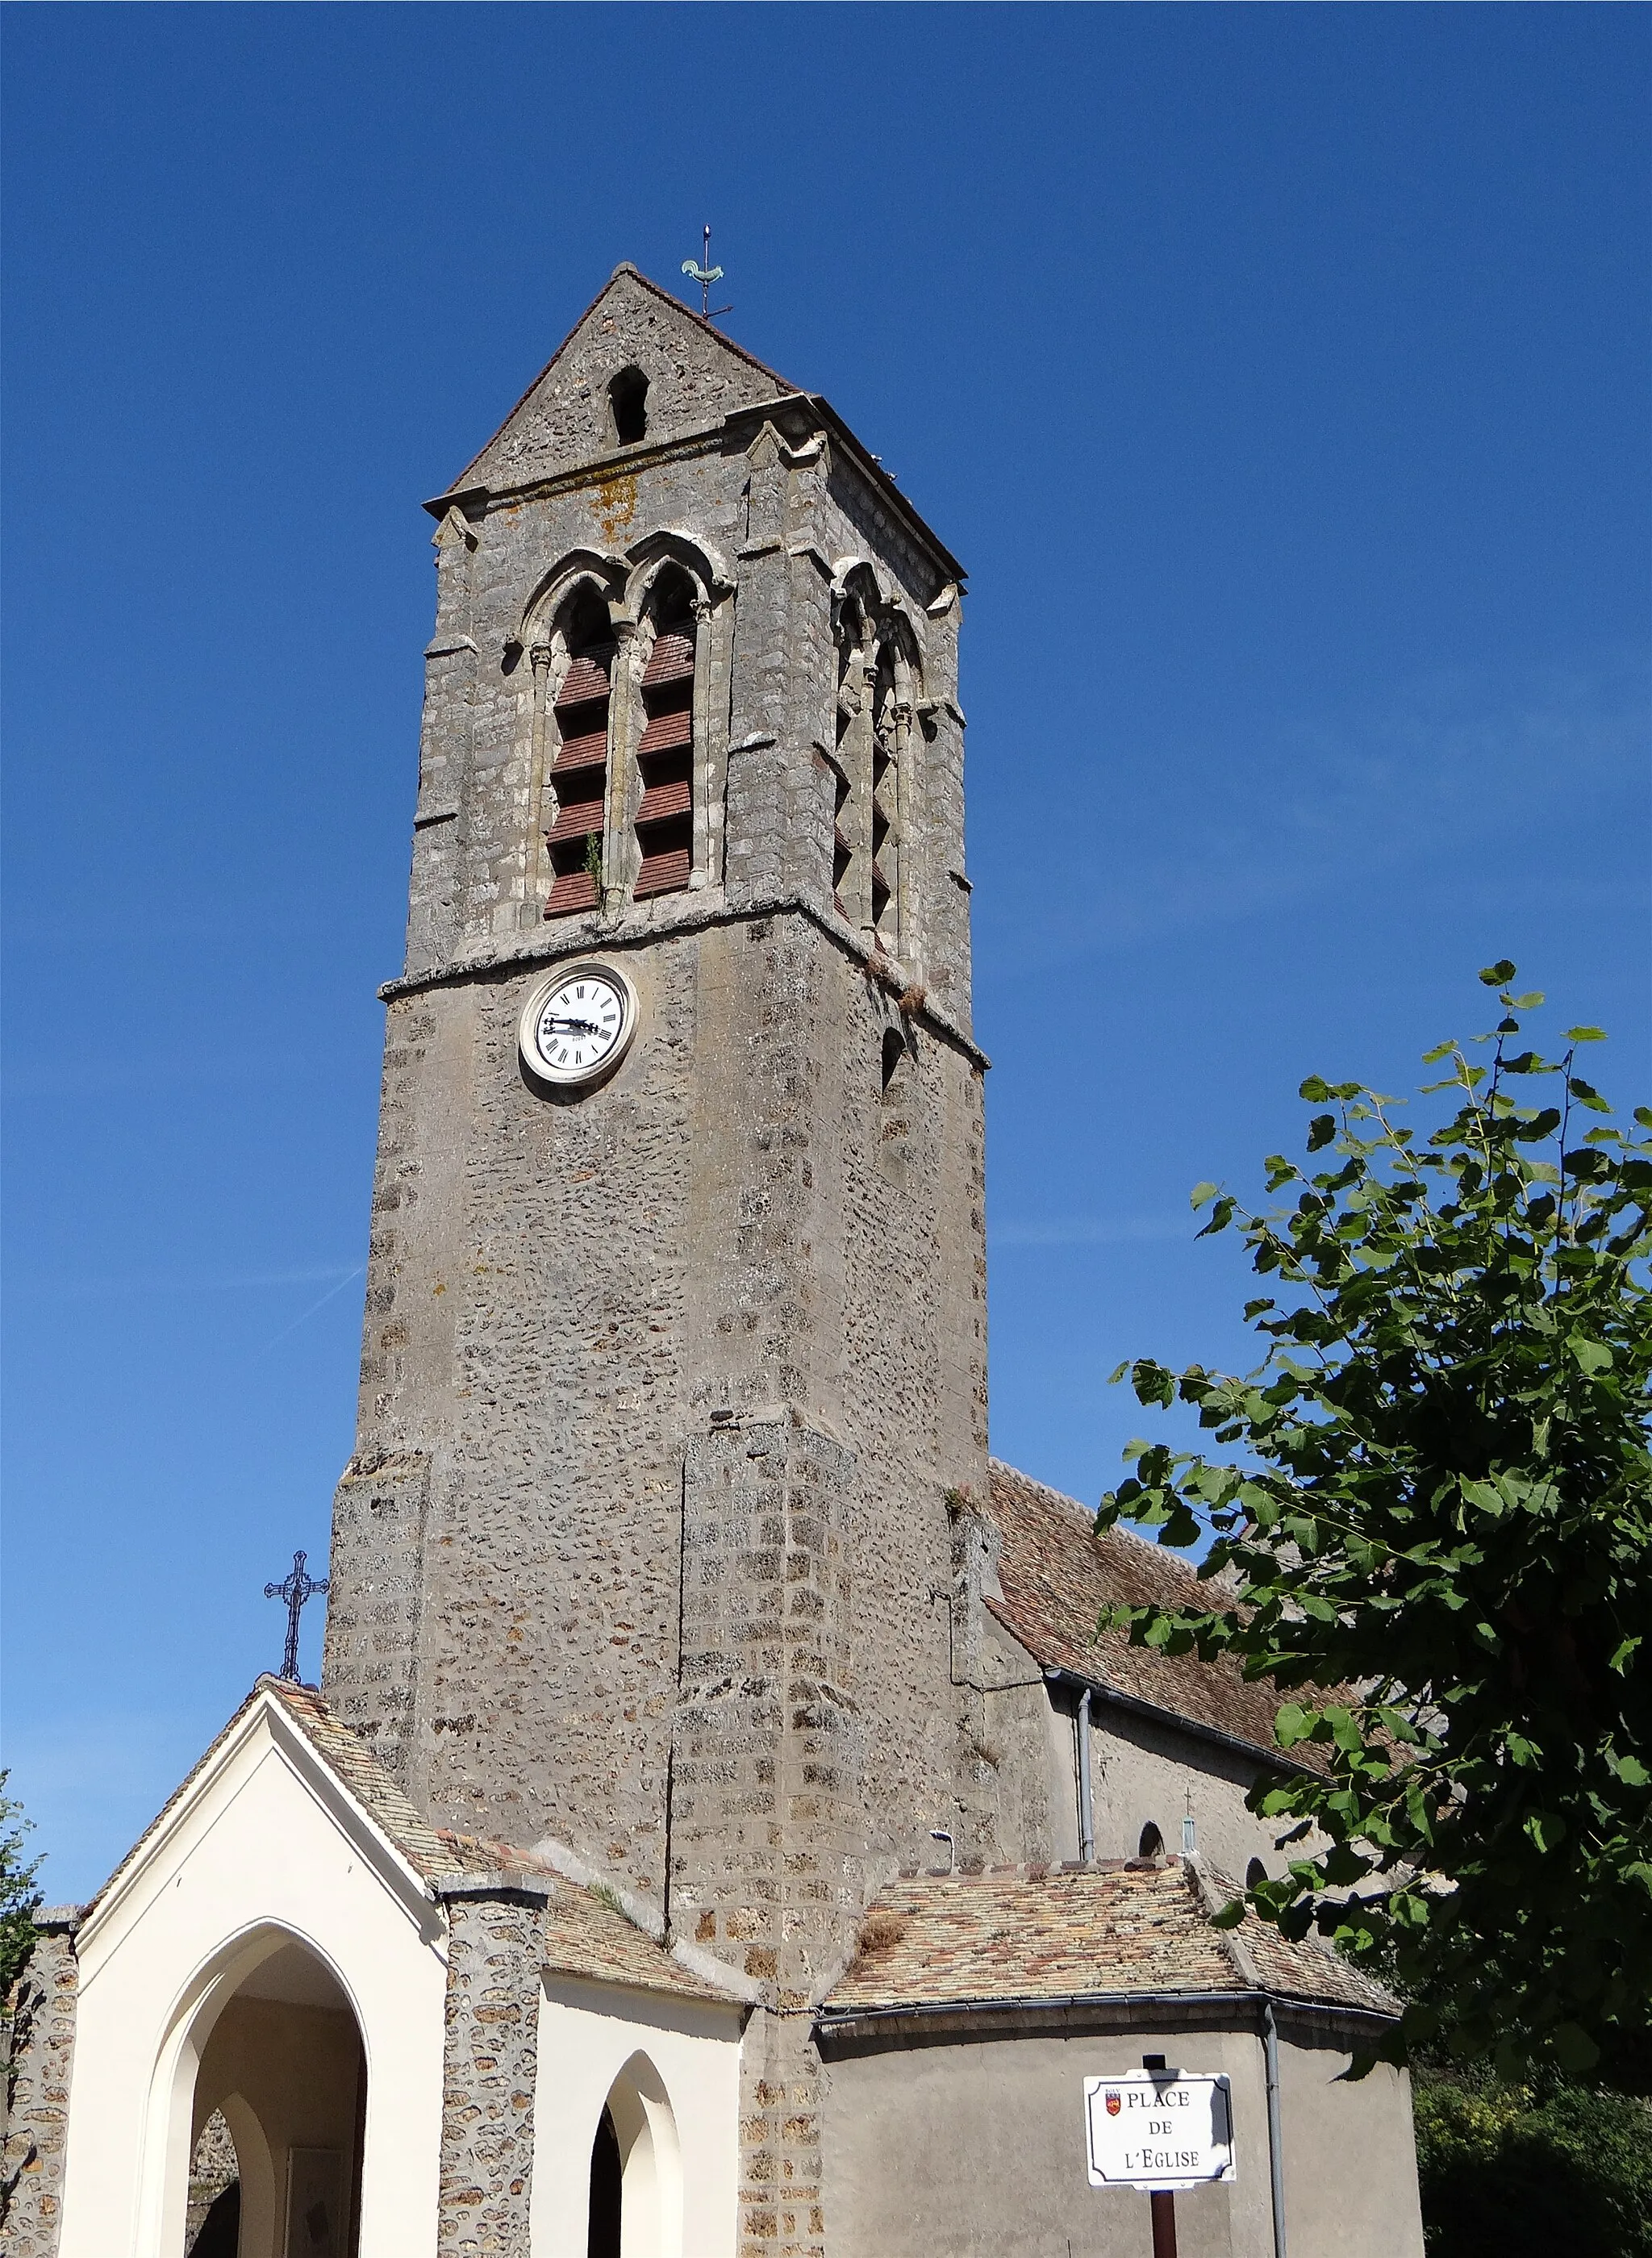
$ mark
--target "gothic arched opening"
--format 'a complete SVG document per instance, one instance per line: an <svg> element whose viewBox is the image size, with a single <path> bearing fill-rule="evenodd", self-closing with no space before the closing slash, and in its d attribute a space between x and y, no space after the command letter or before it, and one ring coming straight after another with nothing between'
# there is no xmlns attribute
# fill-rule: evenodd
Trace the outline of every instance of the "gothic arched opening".
<svg viewBox="0 0 1652 2258"><path fill-rule="evenodd" d="M191 2105L190 2151L195 2166L223 2173L225 2141L236 2173L212 2194L184 2247L193 2258L356 2258L366 2077L360 2032L351 2003L330 1968L303 1943L289 1936L258 1962L214 2016L200 2055ZM191 2195L206 2194L203 2176L192 2169Z"/></svg>
<svg viewBox="0 0 1652 2258"><path fill-rule="evenodd" d="M605 2104L592 2144L590 2182L590 2205L587 2246L588 2258L620 2258L621 2246L623 2164L612 2112Z"/></svg>
<svg viewBox="0 0 1652 2258"><path fill-rule="evenodd" d="M633 2055L610 2086L592 2141L587 2250L589 2258L681 2258L683 2205L681 2163L675 2119L663 2081L646 2055Z"/></svg>
<svg viewBox="0 0 1652 2258"><path fill-rule="evenodd" d="M1158 1860L1165 1856L1163 1834L1155 1823L1150 1821L1142 1828L1138 1843L1138 1857L1142 1859Z"/></svg>

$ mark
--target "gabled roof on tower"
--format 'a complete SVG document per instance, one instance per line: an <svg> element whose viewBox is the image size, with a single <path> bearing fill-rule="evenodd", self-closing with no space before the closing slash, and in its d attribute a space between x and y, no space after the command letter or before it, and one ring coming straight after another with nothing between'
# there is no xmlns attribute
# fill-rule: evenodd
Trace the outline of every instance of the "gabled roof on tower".
<svg viewBox="0 0 1652 2258"><path fill-rule="evenodd" d="M995 1459L991 1462L986 1512L1002 1538L997 1568L1003 1597L988 1596L986 1605L1044 1668L1059 1671L1261 1753L1285 1768L1320 1768L1320 1753L1311 1743L1287 1757L1276 1746L1273 1727L1279 1703L1266 1685L1245 1680L1237 1664L1131 1645L1124 1632L1095 1630L1103 1609L1119 1603L1207 1608L1217 1597L1181 1556L1118 1528L1098 1535L1093 1516L1082 1504Z"/></svg>
<svg viewBox="0 0 1652 2258"><path fill-rule="evenodd" d="M608 420L608 384L622 368L636 367L648 378L648 436L651 444L719 425L735 409L798 396L799 390L627 262L620 265L489 441L448 491L515 486L617 449Z"/></svg>
<svg viewBox="0 0 1652 2258"><path fill-rule="evenodd" d="M627 262L622 262L491 438L448 488L424 506L439 519L461 497L513 492L568 472L645 460L652 450L722 429L731 417L762 417L762 410L792 401L806 408L813 423L824 423L895 519L933 558L940 580L964 581L965 571L881 465L825 398L791 382ZM629 446L617 440L610 417L609 387L616 374L634 367L649 379L646 437Z"/></svg>

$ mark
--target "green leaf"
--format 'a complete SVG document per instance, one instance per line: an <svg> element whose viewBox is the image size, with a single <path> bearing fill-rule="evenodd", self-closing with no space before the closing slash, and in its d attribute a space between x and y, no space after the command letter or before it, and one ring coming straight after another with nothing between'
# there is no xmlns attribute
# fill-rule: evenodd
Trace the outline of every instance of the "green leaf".
<svg viewBox="0 0 1652 2258"><path fill-rule="evenodd" d="M1335 1117L1329 1114L1314 1116L1309 1122L1306 1146L1310 1152L1319 1150L1334 1142L1337 1125Z"/></svg>
<svg viewBox="0 0 1652 2258"><path fill-rule="evenodd" d="M1306 1738L1312 1729L1315 1721L1314 1714L1294 1703L1286 1703L1277 1713L1274 1721L1275 1739L1280 1746L1288 1749Z"/></svg>
<svg viewBox="0 0 1652 2258"><path fill-rule="evenodd" d="M1608 1039L1604 1030L1592 1026L1574 1026L1565 1031L1567 1040L1575 1042L1603 1041Z"/></svg>
<svg viewBox="0 0 1652 2258"><path fill-rule="evenodd" d="M1574 1074L1567 1078L1567 1087L1571 1096L1590 1110L1603 1114L1609 1114L1612 1107L1590 1083Z"/></svg>
<svg viewBox="0 0 1652 2258"><path fill-rule="evenodd" d="M1210 1917L1211 1926L1223 1930L1237 1928L1244 1919L1246 1908L1243 1899L1231 1901Z"/></svg>
<svg viewBox="0 0 1652 2258"><path fill-rule="evenodd" d="M1481 983L1489 987L1497 988L1514 979L1518 969L1513 961L1502 959L1489 967L1481 969L1478 976Z"/></svg>
<svg viewBox="0 0 1652 2258"><path fill-rule="evenodd" d="M1540 1851L1546 1854L1564 1840L1569 1831L1566 1821L1558 1814L1540 1811L1528 1815L1524 1823L1524 1831Z"/></svg>
<svg viewBox="0 0 1652 2258"><path fill-rule="evenodd" d="M1216 1196L1219 1188L1218 1184L1209 1182L1202 1182L1194 1188L1190 1196L1190 1204L1195 1212L1201 1210Z"/></svg>
<svg viewBox="0 0 1652 2258"><path fill-rule="evenodd" d="M1613 1351L1604 1346L1574 1332L1567 1338L1566 1346L1583 1372L1590 1377L1596 1377L1613 1368Z"/></svg>
<svg viewBox="0 0 1652 2258"><path fill-rule="evenodd" d="M1546 999L1542 992L1533 991L1511 998L1510 1009L1520 1011L1526 1011L1542 1006Z"/></svg>
<svg viewBox="0 0 1652 2258"><path fill-rule="evenodd" d="M1319 1076L1309 1076L1300 1084L1298 1096L1311 1103L1322 1103L1332 1095L1329 1086Z"/></svg>

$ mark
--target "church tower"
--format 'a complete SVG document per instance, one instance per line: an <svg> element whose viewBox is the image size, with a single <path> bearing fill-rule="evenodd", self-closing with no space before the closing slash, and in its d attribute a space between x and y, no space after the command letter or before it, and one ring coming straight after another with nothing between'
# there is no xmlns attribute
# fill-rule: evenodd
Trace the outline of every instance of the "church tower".
<svg viewBox="0 0 1652 2258"><path fill-rule="evenodd" d="M218 2175L203 2227L254 2258L323 2249L343 2258L1020 2258L1144 2248L1142 2178L1096 2114L1157 2063L1204 2112L1188 2230L1213 2258L1294 2247L1423 2258L1408 2102L1400 2073L1345 2085L1346 2064L1392 2028L1400 2006L1336 1956L1225 1914L1237 1880L1284 1848L1244 1799L1280 1769L1271 1696L1230 1666L1138 1649L1100 1622L1116 1599L1193 1601L1187 1566L987 1456L982 1057L973 1043L957 649L961 570L839 419L625 266L472 465L434 502L438 600L427 673L405 969L384 991L387 1019L357 1443L336 1496L323 1688L264 1675L92 1901L39 1912L36 1951L13 1997L3 2225L20 2258L180 2258L207 2168Z"/></svg>
<svg viewBox="0 0 1652 2258"><path fill-rule="evenodd" d="M435 502L438 605L427 672L405 971L390 986L357 1445L336 1502L324 1692L436 1825L564 1858L769 2000L803 2002L841 1969L869 1896L945 1828L963 1853L994 1850L954 1645L958 1501L987 1483L982 1057L973 1041L957 653L961 569L824 400L792 387L628 266L622 266L494 438Z"/></svg>

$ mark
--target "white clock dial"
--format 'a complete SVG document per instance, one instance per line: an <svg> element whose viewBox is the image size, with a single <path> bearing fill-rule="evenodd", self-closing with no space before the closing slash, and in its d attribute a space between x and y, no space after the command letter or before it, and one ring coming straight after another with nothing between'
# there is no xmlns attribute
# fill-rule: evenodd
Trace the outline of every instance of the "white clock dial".
<svg viewBox="0 0 1652 2258"><path fill-rule="evenodd" d="M615 967L584 961L561 969L535 991L522 1013L519 1029L520 1047L526 1065L539 1080L571 1086L596 1080L617 1064L635 1033L638 1010L635 991L628 977Z"/></svg>

